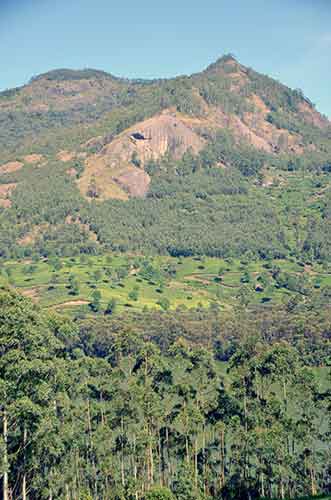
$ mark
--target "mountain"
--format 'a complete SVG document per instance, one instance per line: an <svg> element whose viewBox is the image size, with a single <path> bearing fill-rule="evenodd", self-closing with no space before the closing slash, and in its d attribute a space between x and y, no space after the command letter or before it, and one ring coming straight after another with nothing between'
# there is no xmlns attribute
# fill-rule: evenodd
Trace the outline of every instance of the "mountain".
<svg viewBox="0 0 331 500"><path fill-rule="evenodd" d="M251 191L257 186L272 185L280 172L305 170L328 171L331 157L331 124L299 90L292 90L276 81L240 64L231 54L221 58L201 73L164 80L127 80L93 69L75 71L67 69L55 70L35 77L25 86L0 93L0 222L6 238L0 242L2 254L33 251L38 239L38 251L48 255L52 240L85 244L88 248L107 245L115 249L137 251L140 247L140 230L166 224L163 219L170 209L168 190L182 199L194 195L193 212L179 207L175 219L177 227L166 225L162 236L151 230L147 247L156 252L174 252L173 240L179 253L206 252L178 241L181 225L187 227L186 220L197 209L201 217L188 222L197 238L206 214L206 207L196 206L196 192L201 191L200 206L205 196L224 196L226 192L250 192L255 198L263 195ZM212 254L223 242L214 238L208 245ZM157 222L143 219L151 211L159 215ZM130 235L122 233L121 221L130 228ZM212 183L219 188L215 194L210 192ZM219 219L215 228L224 225ZM214 200L218 212L220 201Z"/></svg>
<svg viewBox="0 0 331 500"><path fill-rule="evenodd" d="M0 93L0 489L4 499L210 500L215 499L330 498L331 484L330 411L331 311L331 125L299 90L293 90L240 64L229 54L199 73L167 80L125 80L97 70L57 70L35 77L26 86Z"/></svg>

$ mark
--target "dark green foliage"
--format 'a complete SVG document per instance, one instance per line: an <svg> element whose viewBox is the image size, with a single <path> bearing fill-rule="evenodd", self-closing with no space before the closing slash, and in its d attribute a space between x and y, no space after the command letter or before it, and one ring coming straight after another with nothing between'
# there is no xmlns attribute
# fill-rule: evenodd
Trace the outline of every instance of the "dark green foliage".
<svg viewBox="0 0 331 500"><path fill-rule="evenodd" d="M159 299L158 304L163 310L168 310L170 307L170 302L167 298L163 297Z"/></svg>
<svg viewBox="0 0 331 500"><path fill-rule="evenodd" d="M107 305L107 306L104 313L106 315L110 315L114 314L116 310L116 306L117 304L116 299L111 299Z"/></svg>
<svg viewBox="0 0 331 500"><path fill-rule="evenodd" d="M312 369L298 332L302 331L302 322L284 312L273 317L268 311L260 319L240 313L227 320L213 311L208 318L200 313L186 315L184 324L172 315L133 317L131 324L100 316L100 320L81 322L78 327L66 319L52 314L44 314L27 300L8 290L0 290L0 428L2 432L0 470L2 478L8 478L8 492L16 500L28 493L30 497L40 499L73 497L80 498L159 500L189 500L275 498L282 492L282 498L327 493L330 481L329 404L330 372L323 363L328 347L328 336L308 335L305 341L320 345L322 355L318 369ZM184 341L182 334L192 328L192 320L198 321L198 330L208 350L199 343ZM210 327L214 328L215 348L207 333ZM226 356L226 363L216 360ZM5 482L1 480L0 487L5 490Z"/></svg>
<svg viewBox="0 0 331 500"><path fill-rule="evenodd" d="M92 292L90 306L94 313L95 312L99 312L101 304L100 305L101 298L101 294L99 290L95 290Z"/></svg>

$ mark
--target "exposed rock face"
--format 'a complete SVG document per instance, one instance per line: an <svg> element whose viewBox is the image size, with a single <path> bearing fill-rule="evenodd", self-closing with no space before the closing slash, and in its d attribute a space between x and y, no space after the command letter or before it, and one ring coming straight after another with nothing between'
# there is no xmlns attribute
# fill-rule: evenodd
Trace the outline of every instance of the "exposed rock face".
<svg viewBox="0 0 331 500"><path fill-rule="evenodd" d="M136 124L115 137L109 136L93 138L82 146L89 148L94 147L98 152L87 157L85 170L78 182L79 188L84 196L88 196L89 186L94 182L97 193L97 199L103 200L109 198L127 199L132 196L142 197L146 195L151 180L143 167L151 160L158 160L168 153L175 159L182 157L184 153L190 149L195 155L207 144L201 135L201 130L216 131L222 129L230 130L237 142L244 140L259 150L269 153L276 153L280 151L288 151L297 154L303 153L302 137L285 129L279 129L266 119L269 109L260 97L254 94L249 99L255 108L257 112L246 112L241 118L236 115L224 112L220 107L206 105L203 117L193 117L179 113L172 109L166 110L162 113L144 121Z"/></svg>
<svg viewBox="0 0 331 500"><path fill-rule="evenodd" d="M151 180L148 174L143 170L131 166L124 170L117 178L113 179L132 197L144 197L148 191L149 185Z"/></svg>
<svg viewBox="0 0 331 500"><path fill-rule="evenodd" d="M150 182L150 177L144 170L145 164L150 160L156 160L169 153L175 158L180 158L189 148L194 153L198 153L202 148L205 142L188 122L182 120L178 114L167 110L161 114L144 121L125 131L103 147L100 152L89 157L86 161L86 168L78 184L83 195L87 196L91 182L95 183L98 193L98 198L103 199L110 197L125 199L129 196L143 197L147 193ZM100 142L102 138L97 138Z"/></svg>
<svg viewBox="0 0 331 500"><path fill-rule="evenodd" d="M204 145L204 141L193 129L189 124L182 121L177 114L168 111L151 118L132 127L124 132L102 150L101 154L107 156L113 166L118 162L130 161L135 153L143 166L149 160L157 160L169 152L174 158L180 158L190 147L195 154L200 151Z"/></svg>

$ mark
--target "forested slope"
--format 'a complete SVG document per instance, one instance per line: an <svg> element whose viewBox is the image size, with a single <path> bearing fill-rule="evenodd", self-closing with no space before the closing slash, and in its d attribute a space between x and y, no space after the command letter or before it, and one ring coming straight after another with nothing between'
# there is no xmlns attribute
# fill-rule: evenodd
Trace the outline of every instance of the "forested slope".
<svg viewBox="0 0 331 500"><path fill-rule="evenodd" d="M328 235L319 228L329 224L329 192L327 188L330 171L330 122L318 113L301 91L291 89L238 63L233 56L225 56L200 73L167 80L131 81L93 70L56 70L37 77L24 87L0 93L0 255L5 258L38 255L70 255L78 253L96 253L108 250L181 255L207 254L237 256L250 251L255 255L273 254L283 256L295 251L303 258L308 251L315 258L330 258ZM293 187L304 179L311 183L308 190L297 189L300 199L293 199ZM300 241L294 246L293 218L300 233ZM312 232L319 243L313 252L309 243Z"/></svg>

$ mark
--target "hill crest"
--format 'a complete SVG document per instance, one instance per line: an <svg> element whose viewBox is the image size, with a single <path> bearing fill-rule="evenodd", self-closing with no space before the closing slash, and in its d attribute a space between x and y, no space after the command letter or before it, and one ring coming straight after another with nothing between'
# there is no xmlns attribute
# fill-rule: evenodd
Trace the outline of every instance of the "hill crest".
<svg viewBox="0 0 331 500"><path fill-rule="evenodd" d="M35 77L24 87L0 94L0 150L3 160L0 166L0 185L10 180L15 187L18 179L9 179L8 175L18 169L17 162L24 167L32 164L36 168L53 160L68 163L67 175L76 177L71 161L79 162L79 175L76 183L82 194L88 198L88 192L98 194L97 199L102 200L112 197L126 199L131 196L145 196L150 184L150 176L144 169L149 161L159 161L167 155L176 160L189 150L194 156L215 140L220 132L229 134L235 148L252 147L258 155L262 153L271 157L286 154L296 156L324 153L330 132L330 122L318 112L301 91L290 89L284 85L241 64L231 53L220 58L200 73L168 79L150 80L131 80L117 77L103 71L91 69L75 70L65 69L53 70ZM9 206L13 189L1 189L6 197L3 206ZM231 168L231 162L223 156L218 163ZM139 134L144 140L135 139L133 134ZM30 156L41 159L30 163Z"/></svg>

